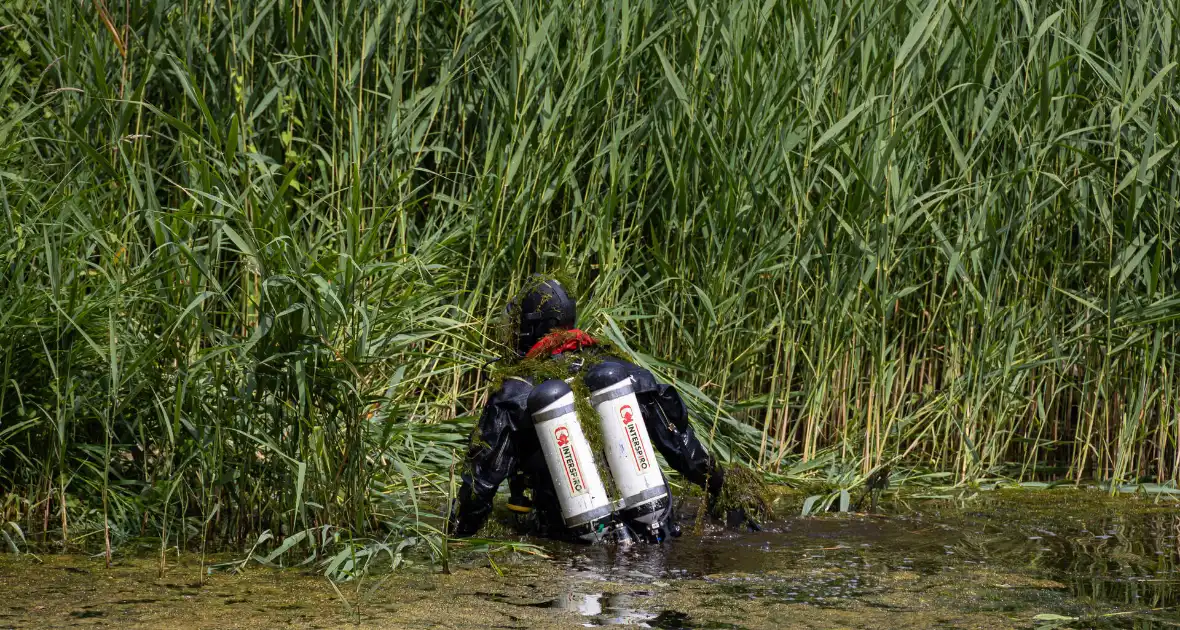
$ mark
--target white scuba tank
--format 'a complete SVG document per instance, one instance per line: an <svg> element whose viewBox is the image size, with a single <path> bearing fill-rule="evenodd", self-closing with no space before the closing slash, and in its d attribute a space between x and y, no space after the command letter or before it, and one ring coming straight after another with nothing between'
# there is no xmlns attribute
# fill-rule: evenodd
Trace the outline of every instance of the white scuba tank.
<svg viewBox="0 0 1180 630"><path fill-rule="evenodd" d="M653 526L657 523L670 499L634 389L633 380L627 377L615 383L591 392L590 399L600 418L608 465L620 496L620 509L623 517Z"/></svg>
<svg viewBox="0 0 1180 630"><path fill-rule="evenodd" d="M585 437L577 418L574 406L574 394L568 391L551 403L533 412L532 417L545 460L555 487L565 525L579 536L588 540L597 540L604 531L598 524L609 523L613 508L593 459L592 450Z"/></svg>

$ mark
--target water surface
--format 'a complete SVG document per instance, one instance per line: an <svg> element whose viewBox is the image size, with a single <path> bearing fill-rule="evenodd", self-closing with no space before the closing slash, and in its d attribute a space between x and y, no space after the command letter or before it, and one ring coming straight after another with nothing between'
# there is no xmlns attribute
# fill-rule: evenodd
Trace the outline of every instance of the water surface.
<svg viewBox="0 0 1180 630"><path fill-rule="evenodd" d="M162 577L153 558L122 558L109 570L99 560L81 556L0 557L0 627L91 626L209 628L222 627L411 627L498 628L617 626L669 628L1171 628L1180 627L1177 560L1180 514L1171 504L1131 498L1110 499L1094 491L988 492L967 501L895 500L882 514L784 518L755 533L713 529L694 535L689 521L684 536L660 547L581 547L543 542L550 559L522 556L457 553L457 564L448 576L425 564L334 588L314 571L249 568L239 576L220 571L203 577L196 556L171 557Z"/></svg>

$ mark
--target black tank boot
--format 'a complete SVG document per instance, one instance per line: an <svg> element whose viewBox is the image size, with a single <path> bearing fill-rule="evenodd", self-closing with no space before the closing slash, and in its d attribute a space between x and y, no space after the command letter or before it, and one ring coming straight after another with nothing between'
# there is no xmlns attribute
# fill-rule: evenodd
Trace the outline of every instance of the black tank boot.
<svg viewBox="0 0 1180 630"><path fill-rule="evenodd" d="M619 363L610 361L604 361L593 366L586 373L583 380L589 391L594 392L612 386L631 377L625 366Z"/></svg>
<svg viewBox="0 0 1180 630"><path fill-rule="evenodd" d="M529 414L533 415L548 406L556 402L564 396L572 392L570 386L562 380L554 379L550 379L535 387L529 395L527 401L527 409Z"/></svg>

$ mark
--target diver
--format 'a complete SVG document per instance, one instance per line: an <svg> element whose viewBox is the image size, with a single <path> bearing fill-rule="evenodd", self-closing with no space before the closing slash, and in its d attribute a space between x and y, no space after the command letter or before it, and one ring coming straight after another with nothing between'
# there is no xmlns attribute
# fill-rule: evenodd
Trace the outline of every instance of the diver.
<svg viewBox="0 0 1180 630"><path fill-rule="evenodd" d="M686 408L675 388L657 381L651 372L614 355L610 346L575 328L576 303L558 280L536 277L505 310L509 341L516 356L515 365L486 403L467 452L461 487L452 507L449 534L456 537L475 536L492 512L493 499L503 481L509 483L508 509L515 512L519 532L573 542L638 541L657 543L680 535L669 487L653 451L653 446L676 472L705 490L709 512L725 519L729 526L745 523L754 530L758 524L742 509L718 508L718 497L725 483L725 471L701 444L690 425Z"/></svg>

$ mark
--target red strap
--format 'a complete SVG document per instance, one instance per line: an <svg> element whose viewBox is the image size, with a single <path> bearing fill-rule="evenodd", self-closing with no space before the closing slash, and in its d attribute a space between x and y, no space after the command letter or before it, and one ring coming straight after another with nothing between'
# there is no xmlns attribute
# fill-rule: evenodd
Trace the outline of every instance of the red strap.
<svg viewBox="0 0 1180 630"><path fill-rule="evenodd" d="M589 335L578 329L569 329L552 332L534 344L526 354L526 358L533 358L547 354L552 355L557 355L567 351L576 350L582 347L597 345L597 341Z"/></svg>

